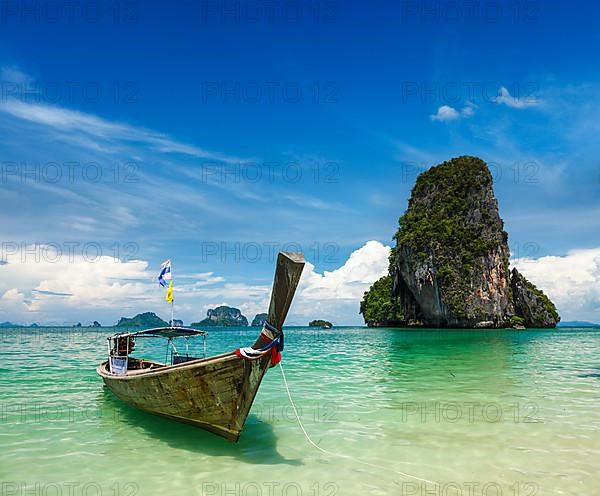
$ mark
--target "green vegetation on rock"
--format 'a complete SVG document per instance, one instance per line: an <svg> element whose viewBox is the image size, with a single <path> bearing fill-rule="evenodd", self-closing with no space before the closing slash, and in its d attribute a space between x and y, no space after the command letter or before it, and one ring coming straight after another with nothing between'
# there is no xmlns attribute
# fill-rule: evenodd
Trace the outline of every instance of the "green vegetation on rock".
<svg viewBox="0 0 600 496"><path fill-rule="evenodd" d="M538 288L532 283L526 279L525 280L528 287L535 295L542 304L546 312L558 323L561 318L557 310L555 305L542 290ZM536 318L540 318L542 316L536 316Z"/></svg>
<svg viewBox="0 0 600 496"><path fill-rule="evenodd" d="M513 296L514 308L515 313L525 319L525 324L529 327L553 327L561 320L555 306L545 294L545 293L528 280L514 268L511 273L511 287Z"/></svg>
<svg viewBox="0 0 600 496"><path fill-rule="evenodd" d="M474 210L479 208L485 198L472 195L478 190L485 190L491 186L492 180L491 174L484 162L476 157L462 157L443 163L424 172L417 178L407 212L399 219L400 228L394 237L399 245L407 245L423 258L427 258L427 253L433 249L451 246L459 249L460 254L466 263L470 263L478 256L495 247L497 240L482 236L486 226L493 219L486 210L479 210L479 217L470 222ZM504 239L508 236L503 233Z"/></svg>
<svg viewBox="0 0 600 496"><path fill-rule="evenodd" d="M514 315L510 317L510 324L513 326L523 326L525 323L525 319L521 317Z"/></svg>
<svg viewBox="0 0 600 496"><path fill-rule="evenodd" d="M373 284L364 294L363 298L360 305L360 312L368 326L381 326L392 325L396 322L404 321L404 317L399 299L392 294L392 278L389 276L384 276Z"/></svg>

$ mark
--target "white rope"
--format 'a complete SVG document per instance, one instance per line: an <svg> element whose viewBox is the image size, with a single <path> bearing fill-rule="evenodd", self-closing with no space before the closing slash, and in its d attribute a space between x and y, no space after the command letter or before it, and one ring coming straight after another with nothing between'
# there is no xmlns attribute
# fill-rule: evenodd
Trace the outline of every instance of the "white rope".
<svg viewBox="0 0 600 496"><path fill-rule="evenodd" d="M298 414L298 412L294 403L288 386L283 367L281 361L279 364L283 380L289 400L299 425L306 438L310 444L320 451L331 456L334 456L348 459L361 464L379 469L383 468L382 467L355 458L347 455L327 451L316 444L310 437L303 425ZM435 485L436 487L440 487L439 483L408 474L400 471L394 470L399 475L423 482Z"/></svg>

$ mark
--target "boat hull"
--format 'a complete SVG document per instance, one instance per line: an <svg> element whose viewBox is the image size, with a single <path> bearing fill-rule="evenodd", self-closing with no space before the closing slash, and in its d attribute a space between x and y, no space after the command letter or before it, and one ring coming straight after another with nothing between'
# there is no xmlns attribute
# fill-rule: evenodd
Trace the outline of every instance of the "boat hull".
<svg viewBox="0 0 600 496"><path fill-rule="evenodd" d="M133 375L116 376L108 371L108 362L104 362L98 367L97 371L113 394L126 403L141 410L197 426L233 441L238 440L261 382L270 364L270 355L253 361L245 360L232 353L160 368Z"/></svg>

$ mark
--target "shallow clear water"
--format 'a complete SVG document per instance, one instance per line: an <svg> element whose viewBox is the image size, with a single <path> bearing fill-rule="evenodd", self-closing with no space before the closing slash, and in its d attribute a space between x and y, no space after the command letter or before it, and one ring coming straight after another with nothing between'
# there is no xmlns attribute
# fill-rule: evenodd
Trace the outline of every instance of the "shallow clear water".
<svg viewBox="0 0 600 496"><path fill-rule="evenodd" d="M332 331L288 328L283 363L292 394L307 432L320 447L343 456L324 454L309 444L293 416L278 367L271 369L264 380L239 443L234 444L198 429L136 411L113 398L94 371L97 364L105 358L107 329L0 329L0 479L3 494L121 495L198 494L225 496L250 495L418 494L445 495L600 495L600 331L578 329L543 331L435 331L384 329L339 328ZM257 330L217 329L210 331L208 346L209 355L252 343ZM160 359L165 349L147 345L148 354ZM438 482L439 486L411 479L402 473Z"/></svg>

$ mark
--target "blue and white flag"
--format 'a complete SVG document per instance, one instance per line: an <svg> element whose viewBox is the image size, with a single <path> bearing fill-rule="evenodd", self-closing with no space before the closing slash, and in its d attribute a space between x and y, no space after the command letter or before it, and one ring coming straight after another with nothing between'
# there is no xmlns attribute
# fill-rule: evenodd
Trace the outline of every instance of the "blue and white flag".
<svg viewBox="0 0 600 496"><path fill-rule="evenodd" d="M160 286L164 287L168 286L167 281L172 281L171 266L171 261L167 260L161 264L161 271L158 277L158 281Z"/></svg>

